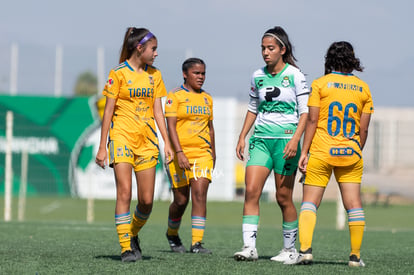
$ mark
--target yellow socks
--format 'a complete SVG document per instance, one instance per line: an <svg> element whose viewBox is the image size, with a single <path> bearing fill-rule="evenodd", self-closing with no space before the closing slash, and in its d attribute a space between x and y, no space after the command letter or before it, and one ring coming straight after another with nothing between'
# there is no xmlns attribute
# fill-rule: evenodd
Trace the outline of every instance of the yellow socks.
<svg viewBox="0 0 414 275"><path fill-rule="evenodd" d="M313 234L315 228L316 222L316 213L317 209L316 205L310 202L302 202L299 218L299 235L300 247L300 251L304 252L310 248L312 244Z"/></svg>
<svg viewBox="0 0 414 275"><path fill-rule="evenodd" d="M359 260L360 256L360 250L362 242L365 224L365 219L364 212L362 208L354 208L356 209L351 209L347 211L348 215L348 221L350 236L351 247L351 251L350 255L356 255Z"/></svg>
<svg viewBox="0 0 414 275"><path fill-rule="evenodd" d="M117 233L118 233L119 241L121 248L121 253L122 253L128 250L131 250L130 243L131 233L130 229L130 225L131 219L130 212L123 214L115 215L115 221Z"/></svg>
<svg viewBox="0 0 414 275"><path fill-rule="evenodd" d="M138 204L133 215L133 218L131 224L131 230L132 236L136 236L143 226L144 226L148 219L151 213L145 214L139 211L138 208Z"/></svg>
<svg viewBox="0 0 414 275"><path fill-rule="evenodd" d="M183 218L179 217L181 218L174 219L168 218L168 226L167 235L172 236L178 236L178 231L181 223L181 219Z"/></svg>
<svg viewBox="0 0 414 275"><path fill-rule="evenodd" d="M202 241L205 229L205 225L206 219L205 217L196 216L192 216L191 218L192 222L192 245L193 245L198 242L200 242Z"/></svg>

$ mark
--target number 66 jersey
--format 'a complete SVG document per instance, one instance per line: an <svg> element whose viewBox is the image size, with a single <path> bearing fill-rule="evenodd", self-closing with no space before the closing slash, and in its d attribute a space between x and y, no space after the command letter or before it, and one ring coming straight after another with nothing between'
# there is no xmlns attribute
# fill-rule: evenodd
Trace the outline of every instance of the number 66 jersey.
<svg viewBox="0 0 414 275"><path fill-rule="evenodd" d="M300 115L303 113L308 113L307 100L308 102L309 91L305 77L299 69L287 63L280 73L273 75L268 72L266 67L256 70L253 74L251 81L250 99L248 107L249 111L257 115L253 137L271 139L269 138L290 139L296 130Z"/></svg>
<svg viewBox="0 0 414 275"><path fill-rule="evenodd" d="M363 81L352 74L348 74L336 72L332 72L313 81L311 88L311 93L309 97L308 106L319 107L319 121L317 127L310 149L310 153L313 157L324 160L330 164L336 166L346 166L351 165L362 159L362 153L359 134L361 113L366 113L371 114L374 110L371 94L368 85Z"/></svg>

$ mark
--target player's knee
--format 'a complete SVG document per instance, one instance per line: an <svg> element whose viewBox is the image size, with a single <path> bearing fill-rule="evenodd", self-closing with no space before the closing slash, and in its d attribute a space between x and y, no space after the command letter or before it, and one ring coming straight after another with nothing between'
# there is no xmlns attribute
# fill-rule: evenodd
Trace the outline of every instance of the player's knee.
<svg viewBox="0 0 414 275"><path fill-rule="evenodd" d="M117 201L119 201L125 204L130 204L131 200L131 194L130 192L126 192L118 191L117 194Z"/></svg>
<svg viewBox="0 0 414 275"><path fill-rule="evenodd" d="M186 207L188 203L189 199L185 197L181 198L174 198L174 202L173 202L176 206L176 207L181 209L182 208L186 208Z"/></svg>
<svg viewBox="0 0 414 275"><path fill-rule="evenodd" d="M259 190L256 185L255 187L252 183L252 185L246 185L245 190L246 199L249 198L253 199L254 198L259 198L262 190Z"/></svg>
<svg viewBox="0 0 414 275"><path fill-rule="evenodd" d="M245 196L245 202L246 204L253 203L257 203L259 202L261 193L256 192L258 191L252 192L248 192L246 189Z"/></svg>
<svg viewBox="0 0 414 275"><path fill-rule="evenodd" d="M201 202L199 203L206 202L207 198L207 191L201 190L192 190L193 196L192 194L192 199L196 201L197 202Z"/></svg>
<svg viewBox="0 0 414 275"><path fill-rule="evenodd" d="M276 195L276 200L279 206L283 208L288 207L293 204L292 198L290 194L285 194L277 192Z"/></svg>
<svg viewBox="0 0 414 275"><path fill-rule="evenodd" d="M152 198L148 198L146 199L144 198L140 200L138 204L138 207L142 213L150 213L152 210L153 205L153 201Z"/></svg>

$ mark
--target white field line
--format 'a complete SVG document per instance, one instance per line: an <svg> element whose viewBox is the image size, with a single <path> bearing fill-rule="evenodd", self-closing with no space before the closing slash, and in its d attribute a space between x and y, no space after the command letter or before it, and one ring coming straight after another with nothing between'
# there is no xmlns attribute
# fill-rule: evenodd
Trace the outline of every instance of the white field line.
<svg viewBox="0 0 414 275"><path fill-rule="evenodd" d="M35 225L30 225L37 230L48 230L52 229L56 230L79 231L110 231L115 230L115 225L104 225L98 224L100 225L92 226L87 224L83 225L79 223L68 222L66 223L50 224L52 223L44 222L46 223L42 223ZM27 224L24 222L20 222L18 223L9 224L15 228L18 227L27 227ZM2 223L0 223L0 228L3 226L8 226L8 224Z"/></svg>
<svg viewBox="0 0 414 275"><path fill-rule="evenodd" d="M41 208L40 211L43 214L47 214L52 212L56 210L61 207L61 203L57 201L55 201Z"/></svg>

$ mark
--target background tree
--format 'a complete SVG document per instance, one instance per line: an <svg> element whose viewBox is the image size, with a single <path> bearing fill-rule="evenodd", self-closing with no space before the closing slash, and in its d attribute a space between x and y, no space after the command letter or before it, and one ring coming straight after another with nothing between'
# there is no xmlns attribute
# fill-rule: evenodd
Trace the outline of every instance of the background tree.
<svg viewBox="0 0 414 275"><path fill-rule="evenodd" d="M97 78L95 74L89 71L87 71L80 74L76 82L75 89L75 95L78 96L89 96L96 95L97 93Z"/></svg>

